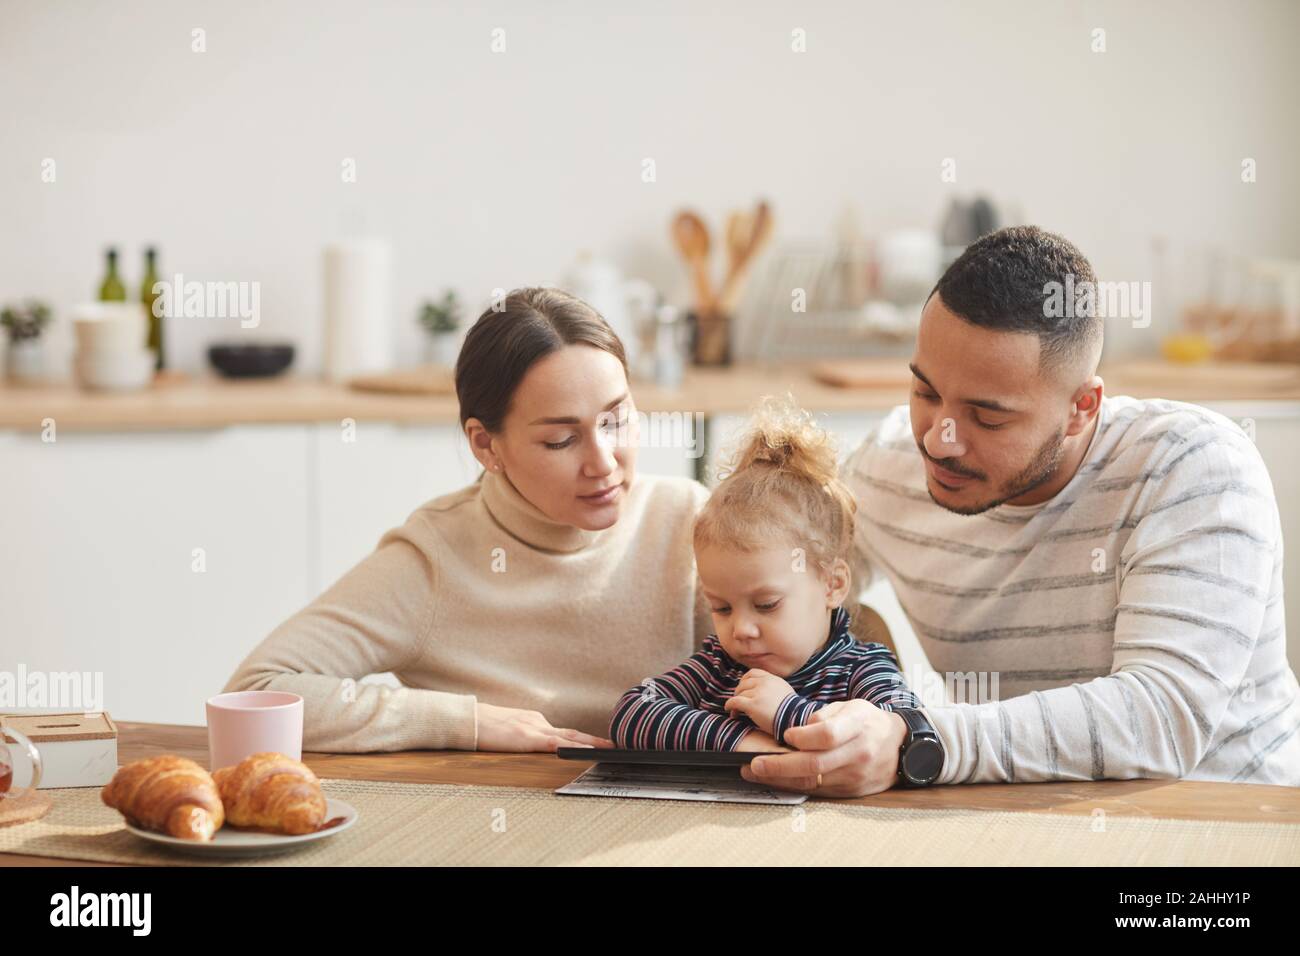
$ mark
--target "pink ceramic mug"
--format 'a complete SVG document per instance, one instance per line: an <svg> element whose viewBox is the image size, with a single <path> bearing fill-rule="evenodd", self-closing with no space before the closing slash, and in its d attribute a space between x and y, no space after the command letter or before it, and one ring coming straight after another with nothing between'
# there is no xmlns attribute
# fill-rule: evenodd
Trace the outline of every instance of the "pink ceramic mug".
<svg viewBox="0 0 1300 956"><path fill-rule="evenodd" d="M262 752L276 752L301 760L304 706L302 697L294 693L273 691L246 691L219 694L207 700L206 707L211 771L236 764L251 754Z"/></svg>

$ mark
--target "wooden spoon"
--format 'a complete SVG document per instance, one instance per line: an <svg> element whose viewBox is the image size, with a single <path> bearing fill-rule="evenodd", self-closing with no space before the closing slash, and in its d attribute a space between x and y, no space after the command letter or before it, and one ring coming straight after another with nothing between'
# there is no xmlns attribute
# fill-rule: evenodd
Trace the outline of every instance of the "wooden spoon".
<svg viewBox="0 0 1300 956"><path fill-rule="evenodd" d="M753 216L746 212L738 211L731 213L728 217L726 229L726 247L728 258L728 274L735 271L743 257L745 251L748 247L754 224Z"/></svg>
<svg viewBox="0 0 1300 956"><path fill-rule="evenodd" d="M676 215L672 224L673 238L690 271L695 295L695 308L697 315L707 314L715 310L716 304L708 274L708 262L710 239L707 227L699 215L689 210L683 210Z"/></svg>
<svg viewBox="0 0 1300 956"><path fill-rule="evenodd" d="M737 260L729 270L717 300L719 309L725 314L733 312L739 299L744 280L754 260L770 238L773 228L773 221L770 207L766 201L760 201L752 217L752 224L748 232L747 241Z"/></svg>

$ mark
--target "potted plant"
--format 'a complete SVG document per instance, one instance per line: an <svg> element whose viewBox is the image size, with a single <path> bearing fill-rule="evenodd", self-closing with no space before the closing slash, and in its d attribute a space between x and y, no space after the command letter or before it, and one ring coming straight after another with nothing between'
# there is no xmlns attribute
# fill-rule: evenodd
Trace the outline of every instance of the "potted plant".
<svg viewBox="0 0 1300 956"><path fill-rule="evenodd" d="M41 338L43 331L50 321L50 308L45 304L33 299L23 304L7 306L0 312L0 324L6 331L9 344L6 355L7 376L15 382L36 382L44 379L47 371L45 342Z"/></svg>
<svg viewBox="0 0 1300 956"><path fill-rule="evenodd" d="M429 336L426 353L429 362L447 367L454 367L457 358L460 344L459 335L461 307L454 290L447 290L439 301L425 301L419 314L419 322Z"/></svg>

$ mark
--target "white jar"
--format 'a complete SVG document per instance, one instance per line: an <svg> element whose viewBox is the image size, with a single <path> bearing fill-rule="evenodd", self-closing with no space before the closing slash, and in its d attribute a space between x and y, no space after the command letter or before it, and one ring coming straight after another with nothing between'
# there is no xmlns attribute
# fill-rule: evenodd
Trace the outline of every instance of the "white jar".
<svg viewBox="0 0 1300 956"><path fill-rule="evenodd" d="M73 321L79 350L82 354L91 353L124 352L133 353L147 344L149 320L143 303L117 302L94 302L76 307L73 311Z"/></svg>
<svg viewBox="0 0 1300 956"><path fill-rule="evenodd" d="M47 364L47 350L45 341L41 338L9 342L5 359L6 374L10 381L19 384L35 384L45 381L48 373Z"/></svg>

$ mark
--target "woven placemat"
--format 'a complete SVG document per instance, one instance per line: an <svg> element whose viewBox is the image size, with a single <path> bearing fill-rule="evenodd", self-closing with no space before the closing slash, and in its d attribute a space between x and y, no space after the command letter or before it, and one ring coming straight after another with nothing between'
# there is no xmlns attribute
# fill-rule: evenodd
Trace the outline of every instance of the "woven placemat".
<svg viewBox="0 0 1300 956"><path fill-rule="evenodd" d="M965 810L912 810L815 801L796 807L564 796L540 789L324 779L325 793L355 805L361 818L341 834L273 857L214 861L155 846L124 830L121 815L100 803L99 788L51 790L55 806L41 819L0 830L0 851L95 861L159 865L614 865L1020 865L1300 865L1300 825Z"/></svg>

